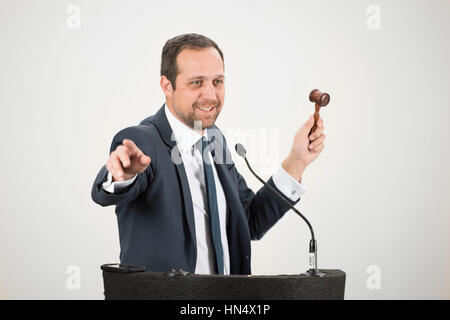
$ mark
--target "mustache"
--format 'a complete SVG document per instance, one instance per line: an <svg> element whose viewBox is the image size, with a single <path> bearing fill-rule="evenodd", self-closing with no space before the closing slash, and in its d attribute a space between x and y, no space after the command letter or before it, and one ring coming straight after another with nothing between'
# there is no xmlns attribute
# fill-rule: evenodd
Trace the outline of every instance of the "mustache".
<svg viewBox="0 0 450 320"><path fill-rule="evenodd" d="M193 108L195 108L203 106L213 106L217 108L220 106L220 101L216 100L205 100L203 101L195 101L192 105Z"/></svg>

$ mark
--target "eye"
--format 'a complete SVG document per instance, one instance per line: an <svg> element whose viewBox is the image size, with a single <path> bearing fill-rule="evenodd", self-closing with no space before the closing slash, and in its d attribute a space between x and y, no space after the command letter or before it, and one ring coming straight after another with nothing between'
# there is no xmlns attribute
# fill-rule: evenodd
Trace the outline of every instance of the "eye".
<svg viewBox="0 0 450 320"><path fill-rule="evenodd" d="M202 85L202 80L193 80L195 81L191 81L191 85L196 86L197 86L197 87Z"/></svg>
<svg viewBox="0 0 450 320"><path fill-rule="evenodd" d="M215 81L214 79L214 84L217 85L222 85L224 81L221 79L216 79Z"/></svg>

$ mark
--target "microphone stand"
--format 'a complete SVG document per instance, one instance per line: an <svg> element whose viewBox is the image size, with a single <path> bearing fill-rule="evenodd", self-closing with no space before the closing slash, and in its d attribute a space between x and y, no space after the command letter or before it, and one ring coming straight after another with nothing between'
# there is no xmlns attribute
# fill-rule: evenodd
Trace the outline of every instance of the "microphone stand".
<svg viewBox="0 0 450 320"><path fill-rule="evenodd" d="M309 228L311 235L311 239L309 245L309 269L305 272L300 274L307 276L323 277L326 275L317 269L317 241L315 240L313 228L307 218L300 213L285 197L272 187L263 180L254 172L249 163L246 157L246 151L242 144L238 143L235 146L236 151L240 156L244 158L247 166L251 172L263 185L267 187L275 194L281 199L298 215L305 221Z"/></svg>

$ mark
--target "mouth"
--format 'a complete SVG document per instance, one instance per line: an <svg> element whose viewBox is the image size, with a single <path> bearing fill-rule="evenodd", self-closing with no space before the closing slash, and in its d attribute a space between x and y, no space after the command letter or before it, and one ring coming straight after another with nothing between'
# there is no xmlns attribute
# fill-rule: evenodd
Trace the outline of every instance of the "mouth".
<svg viewBox="0 0 450 320"><path fill-rule="evenodd" d="M209 106L211 107L197 107L197 109L198 109L203 113L207 114L211 114L215 108L214 106Z"/></svg>

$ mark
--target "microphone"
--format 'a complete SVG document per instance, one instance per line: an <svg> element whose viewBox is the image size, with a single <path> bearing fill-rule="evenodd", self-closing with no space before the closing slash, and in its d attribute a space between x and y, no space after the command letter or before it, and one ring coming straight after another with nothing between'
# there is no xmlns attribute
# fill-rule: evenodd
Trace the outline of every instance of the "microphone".
<svg viewBox="0 0 450 320"><path fill-rule="evenodd" d="M275 194L282 200L298 215L305 221L309 228L311 235L311 239L309 245L309 268L306 273L301 273L304 275L322 277L326 275L317 269L317 242L314 236L314 232L312 227L308 219L299 212L285 197L272 187L263 180L254 172L249 163L246 157L246 150L242 144L239 143L235 145L235 149L239 156L241 156L245 161L249 169L254 176L265 186Z"/></svg>

